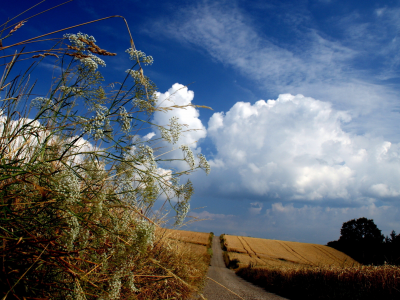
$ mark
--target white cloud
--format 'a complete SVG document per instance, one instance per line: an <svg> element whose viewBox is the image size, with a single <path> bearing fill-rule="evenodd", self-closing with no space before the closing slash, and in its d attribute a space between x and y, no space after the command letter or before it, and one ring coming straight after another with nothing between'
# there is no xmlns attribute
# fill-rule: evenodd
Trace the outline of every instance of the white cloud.
<svg viewBox="0 0 400 300"><path fill-rule="evenodd" d="M250 203L250 205L249 212L253 215L261 214L260 213L263 207L263 203L257 202L254 202Z"/></svg>
<svg viewBox="0 0 400 300"><path fill-rule="evenodd" d="M377 9L376 8L375 12L378 17L381 17L384 13L386 9L385 7Z"/></svg>
<svg viewBox="0 0 400 300"><path fill-rule="evenodd" d="M319 201L339 199L361 203L367 198L371 197L389 200L400 195L400 145L388 142L381 138L347 133L342 128L344 123L350 123L351 119L348 113L333 109L331 104L300 95L283 94L276 100L258 101L254 104L238 102L226 113L215 113L209 120L208 133L217 149L211 164L214 168L211 174L213 186L218 188L222 194L229 195L244 189L249 196L283 199L287 201Z"/></svg>
<svg viewBox="0 0 400 300"><path fill-rule="evenodd" d="M270 38L255 28L252 24L244 11L239 9L234 5L224 5L218 2L211 5L205 3L196 7L187 10L180 14L175 23L162 24L162 30L177 39L201 47L212 56L225 64L233 66L248 76L256 79L276 91L281 91L281 88L289 85L294 86L299 86L306 82L310 83L339 75L343 76L342 70L344 62L352 58L357 54L354 50L344 47L339 43L325 39L316 31L311 29L301 35L302 43L295 45L285 43L281 44L275 39ZM186 18L182 16L191 16Z"/></svg>
<svg viewBox="0 0 400 300"><path fill-rule="evenodd" d="M158 103L158 107L166 109L163 111L157 111L154 115L153 122L158 125L165 126L169 125L171 117L177 117L179 118L178 122L184 125L182 134L176 144L172 145L173 149L178 149L182 145L186 145L190 147L194 153L198 153L202 150L198 145L198 141L206 137L207 133L206 129L199 118L199 113L197 109L191 105L194 96L194 92L190 90L185 86L176 82L166 93L157 93ZM162 158L182 158L182 154L180 150L177 150L167 153L171 149L171 145L163 141L160 145L164 147L160 152L165 153ZM175 163L176 166L180 166L180 168L187 169L187 164ZM174 106L181 106L184 108L174 108ZM160 132L155 135L160 138Z"/></svg>
<svg viewBox="0 0 400 300"><path fill-rule="evenodd" d="M213 220L214 219L225 219L234 217L234 215L217 214L211 213L207 211L203 211L199 213L193 212L192 210L189 215L196 218L201 219Z"/></svg>
<svg viewBox="0 0 400 300"><path fill-rule="evenodd" d="M291 40L278 39L254 25L253 18L237 6L221 2L203 2L196 6L183 9L172 22L158 23L157 32L163 32L183 42L201 49L220 62L237 70L247 78L253 81L262 89L274 94L284 93L301 94L331 102L336 109L350 111L353 121L352 126L346 128L354 133L371 132L400 141L400 134L393 127L393 123L398 117L396 112L399 96L398 89L392 86L380 84L382 79L397 77L396 66L400 64L397 43L386 44L391 32L397 32L399 22L394 21L394 16L398 16L397 10L390 15L389 21L376 20L370 23L364 23L351 16L339 20L335 19L336 24L329 23L346 37L342 40L338 40L312 27L311 23L304 23L308 30L295 30L284 33L292 35ZM367 59L378 59L381 63L372 65ZM366 60L361 69L360 62ZM370 124L380 124L374 127Z"/></svg>
<svg viewBox="0 0 400 300"><path fill-rule="evenodd" d="M144 140L149 140L156 135L154 132L151 132L149 133L144 136L143 137Z"/></svg>

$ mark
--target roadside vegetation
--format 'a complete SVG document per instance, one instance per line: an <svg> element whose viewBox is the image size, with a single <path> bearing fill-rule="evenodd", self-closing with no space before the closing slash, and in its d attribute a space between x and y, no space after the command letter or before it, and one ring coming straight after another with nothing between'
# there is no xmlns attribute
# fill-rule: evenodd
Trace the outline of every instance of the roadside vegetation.
<svg viewBox="0 0 400 300"><path fill-rule="evenodd" d="M326 246L302 243L223 235L221 239L221 245L224 252L224 259L227 267L234 269L239 276L264 288L268 291L292 299L400 299L400 267L388 265L380 266L363 266L342 252Z"/></svg>
<svg viewBox="0 0 400 300"><path fill-rule="evenodd" d="M165 236L169 239L174 240L178 242L185 248L191 252L198 254L199 257L201 257L207 267L210 263L211 258L213 254L212 251L212 239L214 235L212 232L208 233L196 232L191 231L179 230L167 229L165 232Z"/></svg>
<svg viewBox="0 0 400 300"><path fill-rule="evenodd" d="M111 53L96 43L95 37L82 33L71 33L72 27L62 36L61 30L54 33L55 39L48 39L49 33L28 40L7 43L28 25L25 19L19 20L11 19L1 25L0 38L2 69L0 80L0 295L4 299L187 299L202 289L207 269L207 250L201 255L180 242L167 237L164 227L171 223L178 227L184 222L194 190L190 180L180 184L179 178L200 168L209 173L210 169L204 156L200 154L195 158L188 145L174 151L182 151L182 160L188 163L188 170L178 171L168 167L160 142L176 143L184 128L177 118L171 118L170 124L156 125L151 122L154 112L167 110L157 103L155 84L146 76L145 67L153 62L153 58L136 49L127 26L127 54L133 62L114 82L106 83L100 71L107 63L113 64L113 57L120 53ZM42 76L36 72L43 64L54 67L54 78ZM158 140L144 139L142 133L147 127L160 133ZM175 215L166 217L165 209L153 210L157 202L163 202ZM46 86L47 94L40 95L36 90L38 86ZM185 109L175 105L173 109Z"/></svg>

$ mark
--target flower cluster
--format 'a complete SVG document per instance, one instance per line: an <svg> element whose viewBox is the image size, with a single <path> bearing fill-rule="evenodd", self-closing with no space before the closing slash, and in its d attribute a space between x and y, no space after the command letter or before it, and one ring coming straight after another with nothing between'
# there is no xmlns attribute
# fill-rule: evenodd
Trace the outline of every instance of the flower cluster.
<svg viewBox="0 0 400 300"><path fill-rule="evenodd" d="M94 54L89 53L89 56L95 63L104 67L106 67L106 65L105 61L97 56L93 55Z"/></svg>
<svg viewBox="0 0 400 300"><path fill-rule="evenodd" d="M75 87L60 86L59 89L61 91L66 93L67 94L72 94L74 96L82 96L84 94L82 90L82 89Z"/></svg>
<svg viewBox="0 0 400 300"><path fill-rule="evenodd" d="M175 207L177 213L176 217L175 221L176 220L174 225L177 226L178 226L182 225L190 209L190 203L188 202L178 202Z"/></svg>
<svg viewBox="0 0 400 300"><path fill-rule="evenodd" d="M137 155L139 162L143 164L143 165L147 165L150 166L149 170L151 171L155 171L157 166L156 167L155 157L154 159L153 149L147 145L139 145Z"/></svg>
<svg viewBox="0 0 400 300"><path fill-rule="evenodd" d="M119 120L122 130L127 133L129 132L130 128L131 127L129 117L128 119L128 114L125 108L126 107L121 106L119 109Z"/></svg>
<svg viewBox="0 0 400 300"><path fill-rule="evenodd" d="M66 236L66 240L65 243L68 251L72 251L74 246L74 242L78 236L80 231L81 227L78 220L76 216L71 213L67 213L66 216L66 221L69 227L69 231Z"/></svg>
<svg viewBox="0 0 400 300"><path fill-rule="evenodd" d="M177 195L179 200L175 206L176 214L177 212L175 219L175 226L179 226L182 225L185 218L190 209L190 202L189 204L190 199L194 192L193 186L190 180L188 180L188 181L185 185L181 185L176 192Z"/></svg>
<svg viewBox="0 0 400 300"><path fill-rule="evenodd" d="M75 57L75 59L79 59L82 65L86 67L91 73L98 69L98 65L106 66L105 62L97 56L92 54L89 50L93 51L97 46L94 44L96 41L93 36L86 35L80 32L77 34L65 34L63 38L68 38L73 47L68 47L78 51L78 54L68 54ZM99 51L94 53L100 53Z"/></svg>
<svg viewBox="0 0 400 300"><path fill-rule="evenodd" d="M98 66L98 65L92 58L88 57L80 59L81 64L82 64L88 68L88 69L93 70L97 70Z"/></svg>
<svg viewBox="0 0 400 300"><path fill-rule="evenodd" d="M199 157L199 167L205 171L207 175L210 173L211 169L210 165L207 160L205 156L203 154L199 153L200 154L197 154L198 159Z"/></svg>
<svg viewBox="0 0 400 300"><path fill-rule="evenodd" d="M135 81L141 80L141 76L142 76L141 72L136 70L129 69L125 71L127 72L125 73L128 73L134 80L135 78Z"/></svg>
<svg viewBox="0 0 400 300"><path fill-rule="evenodd" d="M120 201L127 204L136 206L137 204L136 194L135 189L132 183L132 181L127 180L123 180L119 183L117 191L116 192Z"/></svg>
<svg viewBox="0 0 400 300"><path fill-rule="evenodd" d="M58 175L60 177L58 183L58 185L55 190L56 191L63 197L63 201L67 204L72 204L76 203L79 199L80 195L80 186L78 178L73 172L69 170L65 170Z"/></svg>
<svg viewBox="0 0 400 300"><path fill-rule="evenodd" d="M85 50L87 45L83 40L87 40L86 41L95 43L96 41L94 37L80 32L76 33L78 34L64 34L64 38L68 38L72 45L77 48L81 51L83 51Z"/></svg>
<svg viewBox="0 0 400 300"><path fill-rule="evenodd" d="M179 118L174 116L170 120L169 129L165 128L166 127L160 126L158 127L160 131L161 137L168 142L174 144L178 141L182 131L182 125L178 122Z"/></svg>
<svg viewBox="0 0 400 300"><path fill-rule="evenodd" d="M96 140L100 139L104 137L104 131L110 129L110 120L109 120L107 112L108 112L108 108L104 106L99 105L95 105L94 108L96 115L95 117L90 119L86 119L81 117L78 117L86 132L90 133L94 132L93 137Z"/></svg>
<svg viewBox="0 0 400 300"><path fill-rule="evenodd" d="M125 51L125 52L129 53L130 57L131 60L135 60L139 62L143 62L145 66L146 65L151 65L153 62L153 57L151 56L145 56L147 55L143 52L139 50L136 50L132 48L130 48Z"/></svg>
<svg viewBox="0 0 400 300"><path fill-rule="evenodd" d="M142 247L142 250L146 249L149 246L153 247L154 237L155 239L155 234L154 229L155 231L154 225L152 224L148 221L144 219L141 219L136 222L135 235L135 242Z"/></svg>
<svg viewBox="0 0 400 300"><path fill-rule="evenodd" d="M191 149L186 145L181 145L180 148L182 151L184 155L184 159L188 164L191 170L193 170L195 167L195 162L193 153Z"/></svg>
<svg viewBox="0 0 400 300"><path fill-rule="evenodd" d="M54 101L48 98L42 97L35 97L31 102L31 106L32 106L39 110L43 110L54 105Z"/></svg>

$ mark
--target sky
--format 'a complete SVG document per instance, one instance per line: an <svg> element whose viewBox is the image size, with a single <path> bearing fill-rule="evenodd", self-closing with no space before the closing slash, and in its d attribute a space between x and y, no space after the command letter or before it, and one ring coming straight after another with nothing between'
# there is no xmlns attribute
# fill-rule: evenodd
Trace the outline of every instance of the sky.
<svg viewBox="0 0 400 300"><path fill-rule="evenodd" d="M362 216L373 220L386 236L392 231L400 232L400 80L400 1L279 0L261 1L252 0L208 1L203 0L147 1L126 0L112 1L75 0L38 17L31 19L6 42L16 41L70 26L113 15L125 17L131 29L136 48L154 57L154 64L144 68L144 73L157 84L159 101L172 98L174 103L206 105L213 109L189 109L182 111L154 114L153 122L164 126L173 115L191 128L199 130L186 132L176 146L187 145L196 153L204 153L212 167L210 175L199 170L190 176L195 188L190 216L205 220L192 223L181 229L293 241L323 244L339 238L342 223ZM113 18L70 30L64 33L84 32L95 37L98 45L119 55L105 59L108 66L101 70L109 81L118 81L132 65L125 50L131 46L123 19ZM4 21L30 7L34 2L25 0L2 3L0 15ZM33 9L28 15L42 11L64 1L48 0ZM45 64L38 71L41 79L51 78L51 57L47 69ZM37 89L44 92L47 87L42 83ZM168 99L163 105L173 105Z"/></svg>

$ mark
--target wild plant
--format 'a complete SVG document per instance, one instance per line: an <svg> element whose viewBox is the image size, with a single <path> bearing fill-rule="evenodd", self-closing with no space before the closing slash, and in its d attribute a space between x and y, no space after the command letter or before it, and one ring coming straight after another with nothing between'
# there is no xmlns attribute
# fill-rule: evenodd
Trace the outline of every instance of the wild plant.
<svg viewBox="0 0 400 300"><path fill-rule="evenodd" d="M127 53L132 61L132 66L128 67L121 84L105 84L100 68L107 67L103 58L117 55L99 47L94 37L81 32L64 34L56 46L45 51L30 53L23 47L39 37L6 46L7 38L18 31L25 22L21 20L5 35L6 21L0 34L5 63L0 81L1 106L0 111L0 227L1 248L0 293L4 299L147 299L143 291L148 291L153 282L142 278L168 278L173 291L167 289L165 295L176 293L184 300L195 289L189 285L191 273L184 274L184 269L173 271L174 256L157 236L156 230L160 225L151 210L159 198L165 199L176 213L175 225L181 224L189 210L190 199L194 190L191 181L181 185L178 178L200 168L209 173L210 167L203 154L196 161L188 147L182 147L182 160L189 162L189 169L184 171L167 169L162 156L156 154L152 142L141 138L141 130L146 127L157 128L163 140L175 143L182 131L178 118L172 119L170 125L162 126L151 123L153 113L164 110L158 106L155 85L144 73L144 67L153 63L153 58L135 48L132 37ZM34 96L34 67L51 58L60 75L47 85L50 91L46 95ZM14 75L22 61L26 59L28 54L33 63L20 74ZM17 50L14 54L4 53L6 49Z"/></svg>

